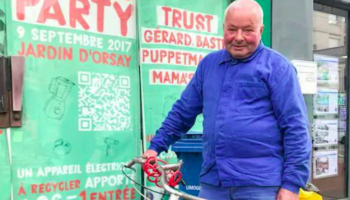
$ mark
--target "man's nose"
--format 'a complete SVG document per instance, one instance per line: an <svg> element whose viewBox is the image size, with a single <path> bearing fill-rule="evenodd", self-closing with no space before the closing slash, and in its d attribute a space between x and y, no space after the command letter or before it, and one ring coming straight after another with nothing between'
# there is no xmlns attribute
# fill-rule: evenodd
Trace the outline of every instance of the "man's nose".
<svg viewBox="0 0 350 200"><path fill-rule="evenodd" d="M238 42L240 42L244 40L242 33L242 31L240 30L238 30L236 35L235 40Z"/></svg>

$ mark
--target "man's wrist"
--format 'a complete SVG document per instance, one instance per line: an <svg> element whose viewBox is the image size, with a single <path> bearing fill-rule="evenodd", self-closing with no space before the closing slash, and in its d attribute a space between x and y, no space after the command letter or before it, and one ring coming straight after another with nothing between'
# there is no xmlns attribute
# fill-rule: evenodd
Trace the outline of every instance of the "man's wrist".
<svg viewBox="0 0 350 200"><path fill-rule="evenodd" d="M148 149L151 150L156 151L158 154L159 156L162 151L162 149L153 143L151 141L151 143Z"/></svg>

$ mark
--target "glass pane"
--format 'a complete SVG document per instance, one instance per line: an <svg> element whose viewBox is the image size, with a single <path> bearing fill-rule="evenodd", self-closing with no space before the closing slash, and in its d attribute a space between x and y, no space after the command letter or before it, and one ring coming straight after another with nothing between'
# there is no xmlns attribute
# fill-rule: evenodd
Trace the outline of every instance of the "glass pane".
<svg viewBox="0 0 350 200"><path fill-rule="evenodd" d="M334 10L333 8L317 5L323 11L314 11L313 20L313 33L314 59L318 64L318 88L317 93L314 97L313 105L308 105L313 107L313 129L312 133L313 139L312 177L312 181L320 190L325 200L334 199L340 199L346 197L345 151L346 111L345 70L347 66L347 51L346 44L347 37L346 33L347 27L347 18L343 17L348 15L345 11L337 10L338 14L326 12L324 10Z"/></svg>

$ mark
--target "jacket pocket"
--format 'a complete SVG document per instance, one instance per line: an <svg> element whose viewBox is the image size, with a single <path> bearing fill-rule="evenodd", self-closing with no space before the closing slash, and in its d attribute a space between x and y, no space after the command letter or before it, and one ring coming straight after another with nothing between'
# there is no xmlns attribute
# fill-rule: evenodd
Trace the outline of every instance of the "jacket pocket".
<svg viewBox="0 0 350 200"><path fill-rule="evenodd" d="M237 82L239 83L234 83L232 100L231 107L235 112L242 113L248 113L252 114L253 113L258 114L266 112L270 110L271 110L269 91L265 84L264 83L254 82Z"/></svg>
<svg viewBox="0 0 350 200"><path fill-rule="evenodd" d="M224 151L226 156L233 167L238 172L245 174L268 173L281 172L283 165L283 161L282 144L279 143L279 138L272 135L264 134L259 131L254 132L233 132L229 133L224 136L225 146Z"/></svg>

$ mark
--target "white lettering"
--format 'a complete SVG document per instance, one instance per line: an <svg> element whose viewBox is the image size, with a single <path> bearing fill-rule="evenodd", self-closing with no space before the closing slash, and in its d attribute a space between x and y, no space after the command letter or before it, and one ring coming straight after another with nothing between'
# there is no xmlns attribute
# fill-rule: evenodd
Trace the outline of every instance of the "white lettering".
<svg viewBox="0 0 350 200"><path fill-rule="evenodd" d="M45 177L50 175L51 176L69 175L74 174L80 174L82 173L81 169L79 165L67 165L63 166L59 166L43 167L45 168L39 167L37 174L37 177Z"/></svg>
<svg viewBox="0 0 350 200"><path fill-rule="evenodd" d="M101 49L103 49L103 39L100 37L89 35L74 33L50 30L43 30L45 29L40 30L36 28L31 29L32 36L32 40L35 41L45 42L52 43L58 42L62 44L73 45L77 45L87 47L95 47Z"/></svg>
<svg viewBox="0 0 350 200"><path fill-rule="evenodd" d="M85 188L93 188L109 186L113 187L118 186L125 184L129 184L129 180L124 177L126 176L122 175L115 175L111 176L107 176L93 177L88 177L85 186ZM135 178L135 174L129 174L127 175L133 179ZM123 182L125 181L126 183Z"/></svg>
<svg viewBox="0 0 350 200"><path fill-rule="evenodd" d="M39 30L37 29L32 29L32 39L35 41L39 40Z"/></svg>
<svg viewBox="0 0 350 200"><path fill-rule="evenodd" d="M86 164L86 165L85 169L86 173L97 173L106 172L117 171L121 171L123 167L126 163L122 162L120 163L93 163L95 164L90 163Z"/></svg>
<svg viewBox="0 0 350 200"><path fill-rule="evenodd" d="M196 185L186 185L186 190L198 190L198 191L202 188L200 186Z"/></svg>
<svg viewBox="0 0 350 200"><path fill-rule="evenodd" d="M175 46L182 46L192 48L201 49L216 50L224 48L223 38L221 36L207 35L175 30L163 28L154 29L142 28L142 43L151 44L165 44Z"/></svg>
<svg viewBox="0 0 350 200"><path fill-rule="evenodd" d="M24 169L17 169L17 177L21 179L22 178L29 178L33 176L33 170L30 168L26 168Z"/></svg>

